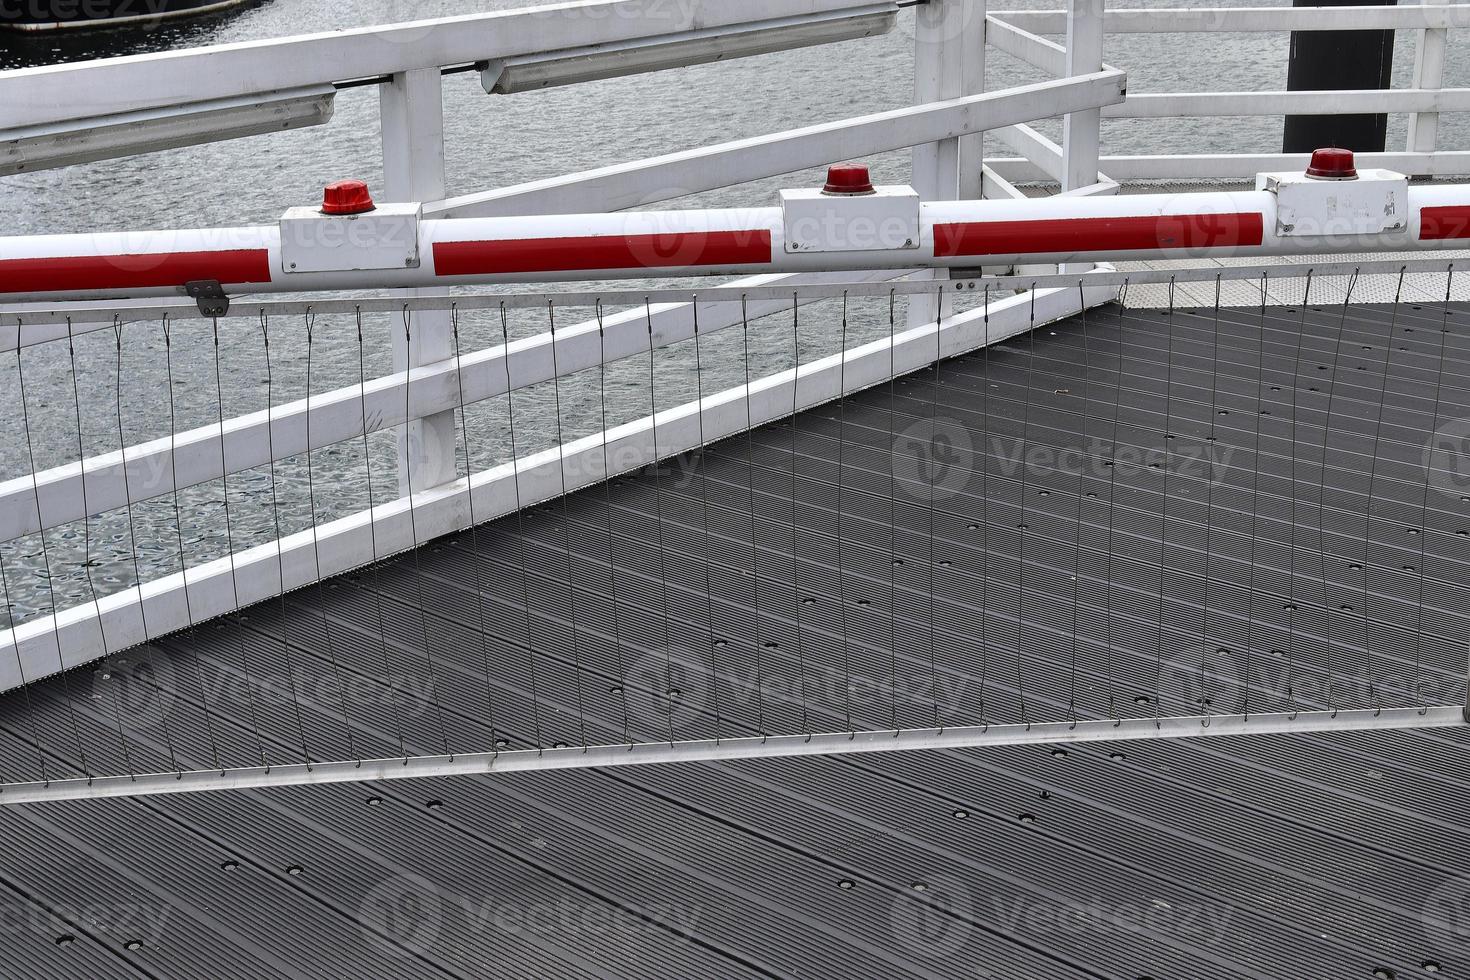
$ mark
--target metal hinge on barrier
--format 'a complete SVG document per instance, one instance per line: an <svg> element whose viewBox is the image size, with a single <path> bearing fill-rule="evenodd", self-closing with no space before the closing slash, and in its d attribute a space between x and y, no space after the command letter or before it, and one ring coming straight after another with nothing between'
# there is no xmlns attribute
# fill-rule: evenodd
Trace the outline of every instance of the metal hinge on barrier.
<svg viewBox="0 0 1470 980"><path fill-rule="evenodd" d="M230 307L230 299L226 294L221 283L217 280L199 280L186 283L184 288L188 296L195 299L201 315L208 317L222 317L228 315Z"/></svg>

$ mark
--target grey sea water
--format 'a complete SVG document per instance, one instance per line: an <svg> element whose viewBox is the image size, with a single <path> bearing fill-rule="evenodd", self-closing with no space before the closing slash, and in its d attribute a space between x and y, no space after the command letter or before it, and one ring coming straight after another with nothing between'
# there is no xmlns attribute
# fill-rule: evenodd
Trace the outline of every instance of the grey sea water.
<svg viewBox="0 0 1470 980"><path fill-rule="evenodd" d="M473 72L445 79L449 193L461 194L910 104L913 86L913 11L906 11L891 36L510 97L486 96ZM396 318L367 317L360 349L356 321L322 316L309 331L303 319L221 323L218 349L208 322L144 323L80 338L72 352L59 343L0 358L0 481L133 444L225 418L359 382L359 362L368 377L388 372ZM7 625L106 595L146 579L200 563L366 507L370 482L379 503L397 496L391 434L384 433L365 452L361 440L245 473L84 522L0 546ZM326 182L354 176L382 188L377 92L359 87L339 93L335 119L326 127L0 179L0 236L266 224L291 206L315 202ZM265 0L228 16L144 32L65 39L0 39L0 68L6 69L544 4L545 0ZM1132 92L1242 91L1285 88L1286 34L1110 35L1106 60L1129 71ZM1280 148L1281 117L1115 121L1105 126L1105 153L1270 153ZM695 397L694 350L686 343L655 358L622 362L607 371L609 423L629 420ZM517 442L522 453L554 444L559 396L565 438L593 433L601 424L600 373L588 372L516 395ZM461 447L476 470L505 459L510 447L503 399L470 408ZM809 172L676 199L672 207L769 205L781 187L810 185L822 175ZM791 316L773 316L751 325L752 371L758 375L789 366L794 348ZM743 382L741 330L729 330L705 339L706 392ZM840 303L803 313L800 338L802 360L833 351L843 338ZM878 336L889 330L889 303L886 299L853 303L847 323L849 343ZM989 89L1041 80L1040 73L992 49L987 66ZM461 327L466 351L499 342L499 316L465 315ZM907 152L869 159L881 182L907 182ZM1406 86L1413 67L1413 33L1401 32L1395 53L1395 86ZM1446 86L1466 84L1465 37L1452 34ZM1468 134L1462 117L1442 119L1441 147L1463 148ZM518 315L509 324L515 337L546 330L546 317ZM1040 0L1007 0L995 9L1043 9L1060 5ZM1403 145L1405 118L1393 117L1389 146ZM588 318L592 311L562 310L558 327ZM1128 0L1126 7L1219 5Z"/></svg>

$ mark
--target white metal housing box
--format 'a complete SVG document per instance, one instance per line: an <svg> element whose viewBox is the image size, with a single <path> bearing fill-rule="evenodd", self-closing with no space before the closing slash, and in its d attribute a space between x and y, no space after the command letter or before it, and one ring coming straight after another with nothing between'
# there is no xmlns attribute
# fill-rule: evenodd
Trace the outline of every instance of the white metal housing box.
<svg viewBox="0 0 1470 980"><path fill-rule="evenodd" d="M1257 174L1257 189L1275 193L1277 200L1276 235L1284 237L1343 235L1377 235L1406 228L1408 218L1408 180L1406 176L1387 170L1359 169L1357 179L1331 180L1312 178L1301 172Z"/></svg>
<svg viewBox="0 0 1470 980"><path fill-rule="evenodd" d="M820 190L786 190L781 192L784 220L785 251L792 254L918 249L920 244L920 197L913 188L905 186L882 186L870 195L829 195Z"/></svg>
<svg viewBox="0 0 1470 980"><path fill-rule="evenodd" d="M316 208L300 207L289 210L280 221L282 267L285 273L310 273L393 270L420 267L419 228L422 211L421 204L383 204L372 211L353 215L326 215Z"/></svg>

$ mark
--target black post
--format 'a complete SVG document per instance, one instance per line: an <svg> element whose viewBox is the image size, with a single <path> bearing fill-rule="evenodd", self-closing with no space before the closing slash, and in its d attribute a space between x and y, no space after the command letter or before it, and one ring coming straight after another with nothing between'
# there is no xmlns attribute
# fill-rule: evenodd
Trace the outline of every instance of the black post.
<svg viewBox="0 0 1470 980"><path fill-rule="evenodd" d="M1390 30L1360 30L1356 31L1305 31L1292 33L1288 79L1288 90L1388 89L1391 78L1394 32ZM1282 151L1302 154L1323 147L1336 146L1359 152L1380 152L1385 149L1387 116L1383 114L1287 115ZM1295 7L1330 6L1396 5L1397 0L1292 0Z"/></svg>

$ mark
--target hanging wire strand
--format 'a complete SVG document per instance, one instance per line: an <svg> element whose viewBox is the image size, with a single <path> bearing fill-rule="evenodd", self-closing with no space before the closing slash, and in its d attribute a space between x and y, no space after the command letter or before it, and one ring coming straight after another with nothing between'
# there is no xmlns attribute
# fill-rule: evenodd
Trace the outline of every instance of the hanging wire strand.
<svg viewBox="0 0 1470 980"><path fill-rule="evenodd" d="M989 661L988 617L989 558L988 537L989 533L988 482L989 456L991 444L990 417L990 297L991 286L987 285L984 292L982 319L983 327L982 342L983 372L981 389L982 445L977 460L980 466L981 487L980 492L982 514L977 529L980 533L981 589L980 631L981 667L979 682L979 719L983 730L988 731L988 683Z"/></svg>
<svg viewBox="0 0 1470 980"><path fill-rule="evenodd" d="M756 500L754 483L755 453L753 430L752 403L753 393L751 385L748 302L743 294L741 299L742 315L743 363L745 378L744 393L747 475L747 488L750 505L751 561L753 609L753 641L757 704L757 730L764 744L766 739L762 642L760 629L761 625L759 550L757 533Z"/></svg>
<svg viewBox="0 0 1470 980"><path fill-rule="evenodd" d="M1243 717L1248 722L1250 718L1253 660L1256 637L1256 577L1258 566L1258 529L1259 521L1261 434L1265 389L1264 356L1267 328L1268 274L1263 271L1260 286L1261 300L1259 316L1257 356L1256 363L1257 394L1252 447L1254 464L1253 469L1251 528L1251 550L1247 623L1247 638L1245 654L1245 671L1243 681Z"/></svg>
<svg viewBox="0 0 1470 980"><path fill-rule="evenodd" d="M370 440L372 429L367 411L365 365L362 312L360 308L355 311L355 317L359 375L359 406L362 423L362 439L367 487L372 576L371 590L376 620L378 644L388 691L395 732L403 762L407 764L409 756L403 724L400 697L391 664L382 598L381 575L376 529L377 521Z"/></svg>
<svg viewBox="0 0 1470 980"><path fill-rule="evenodd" d="M1379 471L1380 454L1377 449L1382 436L1383 409L1387 398L1387 389L1393 366L1394 336L1407 267L1400 270L1389 320L1382 343L1385 348L1385 362L1379 386L1372 441L1374 447L1363 517L1363 555L1361 568L1363 615L1363 636L1366 659L1365 665L1369 706L1377 716L1382 707L1377 686L1372 637L1373 611L1369 586L1369 570L1371 563L1372 504Z"/></svg>
<svg viewBox="0 0 1470 980"><path fill-rule="evenodd" d="M896 291L891 291L889 307L889 335L888 342L889 364L888 394L889 412L889 475L890 479L888 524L889 528L889 599L888 603L890 644L890 688L891 704L890 725L896 738L901 730L898 715L897 661L898 637L896 623L897 595L896 590L896 569L900 559L897 552L896 514L898 445L897 441L896 340Z"/></svg>
<svg viewBox="0 0 1470 980"><path fill-rule="evenodd" d="M88 501L84 469L80 487L83 513L83 536L84 544L83 567L105 656L111 656L111 647L108 642L96 584L92 572L91 535L91 511ZM80 390L73 324L71 318L67 317L68 360L73 392L74 418L77 440L77 458L80 467L86 459L80 400ZM137 780L118 696L114 688L111 699L120 748L125 767L131 780ZM165 732L171 768L179 771L170 737L165 720Z"/></svg>
<svg viewBox="0 0 1470 980"><path fill-rule="evenodd" d="M1020 477L1020 513L1016 528L1018 532L1017 561L1017 615L1016 660L1017 691L1020 723L1029 729L1030 723L1025 691L1024 639L1025 625L1025 547L1028 524L1028 455L1031 405L1035 376L1035 334L1036 330L1035 305L1035 289L1030 292L1029 305L1027 378L1018 457Z"/></svg>
<svg viewBox="0 0 1470 980"><path fill-rule="evenodd" d="M929 444L929 470L927 510L928 528L928 593L927 597L928 609L927 632L930 668L930 687L934 728L942 734L944 727L941 718L939 700L935 635L935 508L939 475L938 422L940 391L942 384L942 341L943 287L939 288L936 299L934 382L931 386Z"/></svg>
<svg viewBox="0 0 1470 980"><path fill-rule="evenodd" d="M360 767L363 759L356 745L355 734L351 723L344 677L337 657L327 604L321 565L314 474L314 463L312 437L312 391L315 324L315 314L308 311L305 320L307 344L306 367L306 468L312 542L314 577L316 581L316 596L330 663L337 688L344 730L351 755Z"/></svg>
<svg viewBox="0 0 1470 980"><path fill-rule="evenodd" d="M1358 279L1358 273L1355 269L1348 283L1337 328L1337 334L1329 376L1327 405L1322 425L1323 433L1321 453L1319 459L1317 496L1319 576L1321 582L1327 650L1326 648L1327 709L1335 718L1338 712L1335 687L1335 649L1337 645L1333 637L1332 620L1334 612L1328 575L1325 545L1325 487L1332 419L1336 393L1338 371L1347 318L1353 292Z"/></svg>
<svg viewBox="0 0 1470 980"><path fill-rule="evenodd" d="M1203 561L1204 577L1203 608L1199 674L1200 704L1203 727L1209 727L1213 713L1213 707L1208 685L1208 648L1210 641L1210 604L1212 579L1214 496L1217 479L1217 440L1218 398L1220 385L1219 368L1219 345L1222 278L1217 273L1215 284L1215 296L1213 313L1210 430L1207 438L1208 456L1208 471L1205 508L1206 531Z"/></svg>
<svg viewBox="0 0 1470 980"><path fill-rule="evenodd" d="M673 718L673 701L672 646L668 594L667 561L664 537L664 502L661 476L662 460L658 442L658 414L656 368L656 350L651 303L645 301L645 312L649 349L649 377L650 425L653 447L652 477L655 491L656 510L655 519L660 572L661 605L665 653L665 696L667 708L667 726L668 740L671 747L676 739Z"/></svg>
<svg viewBox="0 0 1470 980"><path fill-rule="evenodd" d="M584 753L588 747L584 706L583 673L576 602L575 568L570 536L571 522L569 498L566 479L566 445L563 427L562 402L554 301L548 301L548 317L553 365L553 387L556 422L558 457L558 474L560 483L563 539L568 588L572 648L574 660L574 678L579 734Z"/></svg>
<svg viewBox="0 0 1470 980"><path fill-rule="evenodd" d="M271 490L271 509L274 527L276 558L279 586L279 611L282 631L281 640L289 690L301 745L303 759L308 771L312 769L312 759L309 749L299 697L289 634L289 617L286 597L287 587L284 574L283 545L277 475L273 436L273 372L268 320L263 312L260 319L267 375L266 404L266 428Z"/></svg>
<svg viewBox="0 0 1470 980"><path fill-rule="evenodd" d="M419 536L417 532L417 521L413 478L414 464L411 445L405 445L400 456L402 475L407 495L418 616L424 650L424 660L430 686L429 692L440 735L444 755L452 761L456 754L451 750L440 695L429 632ZM413 348L412 313L406 304L401 310L406 352L410 366L405 370L404 401L406 428L412 425L412 352Z"/></svg>
<svg viewBox="0 0 1470 980"><path fill-rule="evenodd" d="M474 498L474 468L470 437L470 428L464 392L464 368L461 353L459 309L451 306L451 329L454 349L456 384L466 464L466 499L470 521L471 546L478 629L486 686L486 700L487 718L491 731L492 755L498 758L499 752L492 667L488 646L488 628L485 607L485 592L481 567L482 553L479 538L479 522L476 516Z"/></svg>
<svg viewBox="0 0 1470 980"><path fill-rule="evenodd" d="M1295 677L1295 615L1298 608L1297 595L1297 527L1298 505L1297 478L1299 415L1301 380L1301 363L1313 272L1309 271L1305 280L1302 306L1298 325L1296 349L1292 379L1291 417L1289 442L1290 462L1291 521L1288 574L1287 633L1287 691L1289 716L1294 719L1298 713Z"/></svg>
<svg viewBox="0 0 1470 980"><path fill-rule="evenodd" d="M1414 681L1416 706L1421 716L1428 713L1424 695L1423 664L1423 634L1425 570L1428 530L1427 514L1432 480L1433 455L1432 451L1426 455L1425 475L1422 499L1420 524L1418 529L1419 547L1417 564L1418 593L1414 664L1415 676ZM1439 431L1445 378L1445 357L1447 345L1449 308L1453 281L1453 263L1448 268L1445 298L1439 337L1437 381L1435 388L1434 410L1431 431Z"/></svg>
<svg viewBox="0 0 1470 980"><path fill-rule="evenodd" d="M143 592L143 580L134 519L133 504L129 483L126 434L124 430L122 406L122 328L120 315L115 315L113 323L116 371L115 376L114 403L119 447L124 485L124 514L128 531L134 578L138 592L138 607L144 637L151 640L153 634L149 628ZM183 772L177 761L163 696L154 673L150 669L147 673L152 687L160 723L175 773L182 779ZM222 769L209 700L203 684L202 668L197 674L205 731L214 767ZM155 649L150 642L148 649Z"/></svg>
<svg viewBox="0 0 1470 980"><path fill-rule="evenodd" d="M613 518L612 486L614 475L611 468L608 441L607 381L608 365L603 307L599 299L596 308L599 342L599 388L605 524L608 549L611 616L615 642L615 657L618 674L618 692L621 703L623 740L631 750L633 746L630 730L630 712L627 691L624 642L618 603L617 564Z"/></svg>
<svg viewBox="0 0 1470 980"><path fill-rule="evenodd" d="M852 719L852 687L851 654L847 621L847 601L846 578L843 554L843 540L845 532L844 487L847 387L846 383L849 319L849 296L844 292L840 343L838 419L837 472L836 488L837 504L836 564L839 595L839 615L844 671L844 724L853 739L856 732Z"/></svg>
<svg viewBox="0 0 1470 980"><path fill-rule="evenodd" d="M1126 345L1127 297L1129 282L1125 279L1118 300L1118 361L1116 382L1114 387L1113 420L1109 456L1102 464L1109 471L1108 534L1105 608L1108 679L1107 689L1108 717L1114 720L1115 727L1122 724L1116 706L1116 693L1114 681L1115 645L1113 598L1116 554L1114 549L1116 520L1118 443L1121 420L1121 395L1126 374Z"/></svg>
<svg viewBox="0 0 1470 980"><path fill-rule="evenodd" d="M1081 548L1085 469L1084 464L1079 467L1074 522L1074 550L1072 570L1072 592L1070 669L1068 699L1068 720L1074 729L1078 721L1077 700L1077 682L1079 649L1078 634L1081 579ZM1089 446L1088 422L1091 411L1091 358L1087 308L1084 284L1079 279L1078 286L1080 321L1084 352L1083 379L1082 446ZM1107 682L1110 689L1112 682L1112 670L1109 662ZM1090 455L1084 451L1083 459Z"/></svg>
<svg viewBox="0 0 1470 980"><path fill-rule="evenodd" d="M791 438L790 474L792 513L791 538L792 578L795 618L795 636L800 686L802 730L809 742L813 732L809 722L807 673L805 661L801 610L802 598L799 570L800 560L798 537L799 512L798 475L799 434L799 391L801 367L799 295L793 292L792 307L792 336L794 356L790 426Z"/></svg>
<svg viewBox="0 0 1470 980"><path fill-rule="evenodd" d="M1160 539L1158 556L1159 572L1159 586L1156 631L1156 669L1153 701L1155 726L1159 727L1162 714L1162 687L1164 652L1164 613L1166 604L1168 508L1172 455L1170 443L1173 439L1173 368L1175 353L1175 282L1172 276L1168 284L1167 336L1166 391L1164 422L1163 474L1161 497Z"/></svg>
<svg viewBox="0 0 1470 980"><path fill-rule="evenodd" d="M515 422L514 393L515 389L510 370L510 348L507 307L501 303L500 312L506 392L508 426L519 549L519 572L522 594L531 687L531 705L536 748L539 756L544 753L544 742L537 662L531 616L531 605L527 567L528 557L528 546L520 482L520 460Z"/></svg>
<svg viewBox="0 0 1470 980"><path fill-rule="evenodd" d="M702 344L699 326L698 297L691 298L695 354L695 370L699 448L696 457L697 473L701 489L702 526L704 559L703 572L706 606L707 641L710 653L710 677L712 706L716 721L716 745L723 741L723 723L719 687L719 675L715 642L711 572L712 557L710 540L707 453L704 418L705 406L703 392L703 367Z"/></svg>
<svg viewBox="0 0 1470 980"><path fill-rule="evenodd" d="M238 639L250 724L262 766L268 773L271 769L260 729L254 691L254 680L245 640L246 631L240 614L241 604L239 597L232 518L229 500L229 475L231 470L226 457L225 423L220 360L219 319L212 318L212 343L218 427L221 435L220 446L222 497L224 508L227 553L229 562L234 626ZM173 469L173 502L181 565L183 561L182 523L176 467L176 455L171 444L170 464ZM165 317L165 341L168 358L170 405L170 432L176 433L170 341ZM187 615L192 629L194 618L191 609ZM203 660L200 664L201 691L203 683ZM188 591L186 586L184 592L187 609Z"/></svg>
<svg viewBox="0 0 1470 980"><path fill-rule="evenodd" d="M27 402L23 366L22 346L17 342L16 353L17 377L25 442L30 466L32 487L38 522L41 526L39 537L48 590L48 597L59 671L62 681L65 702L81 769L90 785L93 776L82 741L79 722L63 652L56 598L57 580L52 568L44 524L36 461Z"/></svg>

